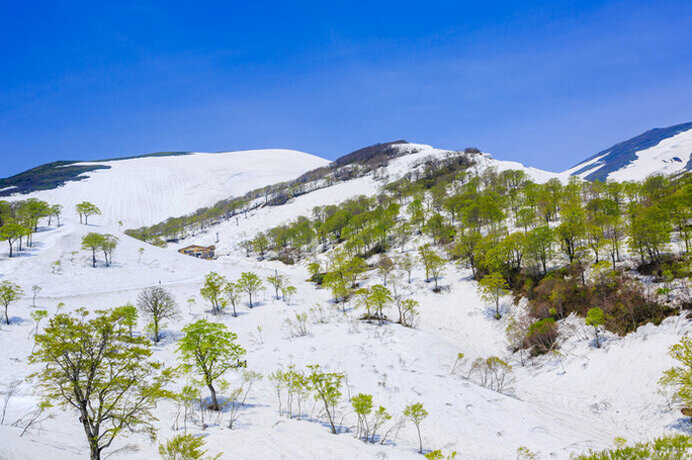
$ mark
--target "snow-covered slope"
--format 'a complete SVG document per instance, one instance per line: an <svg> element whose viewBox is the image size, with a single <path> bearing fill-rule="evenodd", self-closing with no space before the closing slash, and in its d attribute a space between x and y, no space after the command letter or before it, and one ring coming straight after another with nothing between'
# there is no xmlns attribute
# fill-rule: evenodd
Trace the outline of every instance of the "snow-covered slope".
<svg viewBox="0 0 692 460"><path fill-rule="evenodd" d="M75 165L101 165L109 167L85 173L89 178L79 181L66 183L56 189L34 192L27 195L14 195L9 199L23 199L29 196L64 206L65 215L74 216L74 205L84 200L92 202L102 210L103 215L89 220L99 224L122 222L125 228L133 228L158 222L172 216L183 215L202 207L211 205L222 199L240 195L257 188L292 179L305 172L328 164L327 160L298 151L274 149L217 153L194 153L182 155L147 157L101 162L79 163Z"/></svg>
<svg viewBox="0 0 692 460"><path fill-rule="evenodd" d="M664 128L653 129L633 138L615 145L589 158L583 162L567 170L564 174L575 175L588 180L614 180L618 181L635 180L641 180L654 173L672 174L685 170L692 170L692 122Z"/></svg>
<svg viewBox="0 0 692 460"><path fill-rule="evenodd" d="M374 196L383 185L415 169L429 159L461 154L420 144L398 144L398 154L388 164L365 175L306 193L278 206L265 206L208 228L178 244L217 243L218 260L200 260L177 253L175 244L165 248L152 247L123 234L118 219L130 227L193 211L196 207L280 181L328 162L296 152L270 151L134 159L106 163L112 168L89 173L89 179L31 195L69 207L81 200L90 200L104 209L103 217L83 225L68 211L61 227L41 225L32 248L9 260L5 243L0 248L0 278L20 283L28 294L10 307L11 324L0 328L0 391L21 380L17 393L8 400L6 422L0 426L0 459L79 459L89 454L76 413L56 408L22 436L23 421L34 409L41 396L25 378L33 368L25 361L33 346L31 313L40 308L52 313L80 308L109 308L135 301L142 288L158 284L171 291L181 307L181 318L166 324L163 341L154 347L154 358L167 363L177 363L176 342L185 324L204 318L225 323L247 350L248 368L267 376L294 363L300 370L310 363L347 374L348 385L337 411L343 433L332 436L310 401L304 405L302 418L281 417L275 389L266 377L254 386L233 430L227 428L228 414L208 415L204 427L198 417L188 422L187 431L204 438L209 454L224 453L223 458L252 459L418 459L418 435L412 423L397 425L406 404L422 401L430 415L421 426L424 449L458 450L462 459L517 459L517 447L526 446L543 459L568 459L571 454L608 446L616 435L635 441L673 431L680 423L664 395L655 391L661 371L673 363L666 353L669 346L692 332L689 320L671 317L658 326L648 325L622 339L607 333L602 350L592 347L582 319L571 317L560 327L573 328L558 354L522 366L516 354L511 354L505 330L515 306L508 297L501 302L502 321L493 320L493 308L482 302L469 270L451 264L441 280L442 294L432 293L421 266L415 268L411 284L401 282L401 289L420 303L420 318L415 330L391 322L381 326L358 320L360 313L352 303L344 313L330 301L331 293L312 284L305 263L288 266L279 262L245 257L237 244L256 233L312 212L313 206L336 204L360 194ZM232 280L247 270L264 277L278 273L298 290L290 303L275 299L271 290L263 292L252 310L242 301L237 318L227 314L213 316L199 291L206 274L214 271ZM346 396L362 392L372 394L375 405L384 405L393 416L382 431L391 429L384 444L367 444L353 437L355 418ZM515 370L504 394L489 390L468 377L471 361L493 355L508 360ZM112 233L121 238L111 267L91 267L89 254L79 249L82 236L91 231ZM156 459L156 446L141 434L120 437L105 454L114 459ZM538 182L569 177L492 159L488 154L468 153L476 168L521 169ZM182 432L173 428L176 417L183 424L175 402L163 401L155 408L160 441ZM309 334L297 338L289 332L286 322L307 313ZM403 250L414 256L421 236L412 235ZM467 356L461 372L450 371L459 352ZM42 287L33 308L30 293L34 283ZM378 276L359 280L364 287L379 282ZM240 384L238 373L228 375L232 386ZM393 306L385 312L392 319L397 314ZM143 334L143 320L135 333Z"/></svg>

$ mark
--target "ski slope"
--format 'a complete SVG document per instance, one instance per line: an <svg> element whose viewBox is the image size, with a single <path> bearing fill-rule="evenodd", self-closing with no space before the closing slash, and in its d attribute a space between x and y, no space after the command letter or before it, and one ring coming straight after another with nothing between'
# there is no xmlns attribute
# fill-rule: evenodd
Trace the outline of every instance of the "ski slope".
<svg viewBox="0 0 692 460"><path fill-rule="evenodd" d="M173 216L178 216L192 212L199 208L212 205L222 199L242 195L249 191L268 185L292 179L310 170L326 165L328 161L316 156L292 150L273 149L216 153L196 153L185 155L158 157L148 157L102 162L80 163L90 165L96 164L110 167L86 173L87 179L67 183L55 190L39 191L24 195L15 195L9 199L23 199L33 197L64 206L66 216L75 216L74 208L77 203L84 201L92 202L101 209L103 215L93 217L89 220L99 224L114 224L120 222L127 228L134 228L159 222Z"/></svg>

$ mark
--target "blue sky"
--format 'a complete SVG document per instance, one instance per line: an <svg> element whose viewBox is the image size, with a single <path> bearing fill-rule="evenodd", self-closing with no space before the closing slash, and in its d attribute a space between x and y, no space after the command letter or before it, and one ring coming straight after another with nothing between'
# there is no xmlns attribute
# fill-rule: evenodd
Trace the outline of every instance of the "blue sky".
<svg viewBox="0 0 692 460"><path fill-rule="evenodd" d="M132 2L104 2L1 2L0 34L0 178L49 161L104 158L171 150L214 151L277 147L298 149L331 159L370 144L400 139L448 148L476 146L502 159L511 159L549 170L562 170L608 146L651 128L692 121L692 1L411 2L402 0L395 2Z"/></svg>

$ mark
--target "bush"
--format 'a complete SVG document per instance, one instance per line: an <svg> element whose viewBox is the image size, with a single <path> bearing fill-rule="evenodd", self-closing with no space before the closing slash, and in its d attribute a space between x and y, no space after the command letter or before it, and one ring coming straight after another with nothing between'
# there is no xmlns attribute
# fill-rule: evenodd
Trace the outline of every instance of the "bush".
<svg viewBox="0 0 692 460"><path fill-rule="evenodd" d="M601 451L594 451L590 450L588 454L577 456L573 460L623 460L638 459L661 460L674 460L692 457L692 438L685 435L672 435L658 438L650 442L643 442L637 443L631 446L622 445L615 448Z"/></svg>
<svg viewBox="0 0 692 460"><path fill-rule="evenodd" d="M554 318L549 317L537 321L530 325L526 336L523 342L523 348L530 349L532 355L538 355L546 353L554 348L558 336L557 325Z"/></svg>
<svg viewBox="0 0 692 460"><path fill-rule="evenodd" d="M552 273L541 280L532 290L530 285L523 293L529 300L529 312L532 317L540 319L551 317L561 319L573 313L585 318L590 309L598 307L602 309L606 317L604 326L607 330L622 335L635 331L640 326L651 322L657 325L665 318L677 314L677 310L660 303L646 294L640 282L620 272L612 271L587 284L580 282L580 276L567 268Z"/></svg>

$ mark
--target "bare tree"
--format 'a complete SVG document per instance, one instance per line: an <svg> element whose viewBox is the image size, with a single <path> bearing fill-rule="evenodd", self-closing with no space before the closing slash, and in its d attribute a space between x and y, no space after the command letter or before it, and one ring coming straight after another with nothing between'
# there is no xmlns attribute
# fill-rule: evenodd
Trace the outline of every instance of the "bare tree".
<svg viewBox="0 0 692 460"><path fill-rule="evenodd" d="M164 288L159 286L145 288L139 295L137 302L137 307L143 315L151 319L153 326L154 340L157 344L160 340L159 329L163 320L168 319L173 319L179 316L179 308L172 294Z"/></svg>

